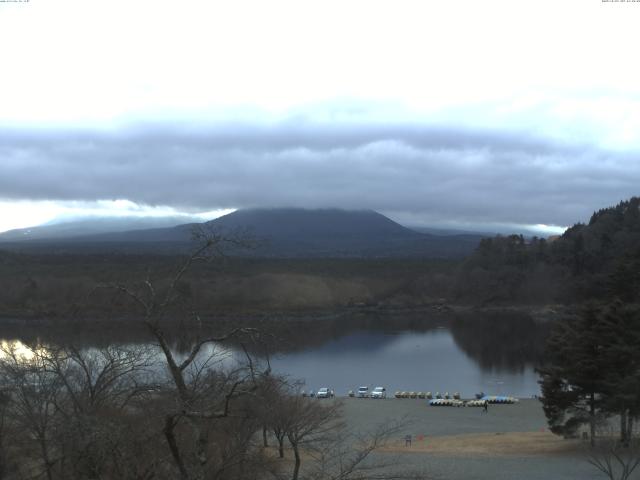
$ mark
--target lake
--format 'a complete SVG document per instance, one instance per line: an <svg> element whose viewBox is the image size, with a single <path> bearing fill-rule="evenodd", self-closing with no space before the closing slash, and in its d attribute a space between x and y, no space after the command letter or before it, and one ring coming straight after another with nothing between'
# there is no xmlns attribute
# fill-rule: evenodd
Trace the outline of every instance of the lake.
<svg viewBox="0 0 640 480"><path fill-rule="evenodd" d="M271 337L278 339L269 347L271 361L274 371L305 382L304 390L315 390L327 386L341 396L361 385L386 387L390 396L396 391L461 393L465 397L471 397L476 393L530 397L540 392L534 367L541 362L549 324L536 322L527 315L508 313L474 313L435 315L425 313L392 314L368 313L325 319L287 319L276 324L263 324L261 328L272 330ZM67 329L59 332L15 325L11 332L0 332L7 339L33 342L37 340L89 348L113 344L146 345L144 330L111 329L110 333L98 331L89 324L87 328ZM189 329L175 333L176 351L186 355L194 332ZM244 353L230 345L218 345L216 352L228 357L222 364L244 360ZM213 346L202 351L205 356L215 350ZM254 353L261 353L259 347Z"/></svg>
<svg viewBox="0 0 640 480"><path fill-rule="evenodd" d="M386 386L389 396L396 391L460 392L464 397L471 397L477 392L529 397L540 392L533 363L523 362L512 368L497 366L483 366L469 355L457 344L451 331L447 328L437 328L426 332L402 331L389 333L371 332L356 332L303 351L278 355L271 361L275 371L286 373L292 378L305 380L305 389L315 390L324 386L334 389L337 395L343 395L361 385Z"/></svg>

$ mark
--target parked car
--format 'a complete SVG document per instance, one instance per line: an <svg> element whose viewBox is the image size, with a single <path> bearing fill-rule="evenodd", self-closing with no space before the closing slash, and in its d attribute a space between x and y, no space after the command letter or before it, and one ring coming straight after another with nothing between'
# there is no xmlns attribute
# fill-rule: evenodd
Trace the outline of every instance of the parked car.
<svg viewBox="0 0 640 480"><path fill-rule="evenodd" d="M386 398L386 388L384 387L379 386L375 388L374 388L372 392L371 393L371 398L376 399L382 399Z"/></svg>
<svg viewBox="0 0 640 480"><path fill-rule="evenodd" d="M323 387L318 390L316 394L316 398L329 398L334 396L334 392L328 388L327 387Z"/></svg>
<svg viewBox="0 0 640 480"><path fill-rule="evenodd" d="M357 397L360 398L368 398L369 396L369 387L367 386L360 386L358 389L357 393Z"/></svg>

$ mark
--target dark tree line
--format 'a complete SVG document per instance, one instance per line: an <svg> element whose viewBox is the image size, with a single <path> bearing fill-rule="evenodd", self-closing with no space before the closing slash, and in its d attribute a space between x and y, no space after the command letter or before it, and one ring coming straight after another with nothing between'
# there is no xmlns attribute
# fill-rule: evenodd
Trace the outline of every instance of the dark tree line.
<svg viewBox="0 0 640 480"><path fill-rule="evenodd" d="M564 265L566 281L574 291L583 292L577 298L588 295L591 299L580 313L559 321L549 337L545 355L545 364L540 370L543 407L552 432L572 437L584 426L588 427L591 445L596 446L598 434L603 441L610 442L614 423L620 447L627 448L635 445L633 437L634 426L640 415L640 307L638 303L640 292L639 274L640 258L640 199L635 197L612 208L600 210L593 215L588 225L577 225L568 230L550 251L550 259ZM619 452L612 446L605 456L591 462L602 471L608 470L614 476L611 459L616 459L622 472L626 475L636 467L640 455L631 455L629 462L622 462Z"/></svg>
<svg viewBox="0 0 640 480"><path fill-rule="evenodd" d="M588 425L592 444L595 444L598 425L615 416L619 419L619 430L620 440L623 445L629 445L635 422L640 414L640 311L637 307L615 301L605 307L588 306L582 314L560 321L549 338L546 356L546 365L540 369L543 407L551 429L554 433L570 436L574 435L582 425Z"/></svg>
<svg viewBox="0 0 640 480"><path fill-rule="evenodd" d="M455 294L459 299L481 303L579 303L589 299L606 300L615 296L627 302L639 302L640 295L640 198L634 197L613 207L602 209L594 213L587 224L577 224L570 228L560 237L547 240L538 238L526 239L520 235L502 236L482 240L474 253L464 263L456 281Z"/></svg>

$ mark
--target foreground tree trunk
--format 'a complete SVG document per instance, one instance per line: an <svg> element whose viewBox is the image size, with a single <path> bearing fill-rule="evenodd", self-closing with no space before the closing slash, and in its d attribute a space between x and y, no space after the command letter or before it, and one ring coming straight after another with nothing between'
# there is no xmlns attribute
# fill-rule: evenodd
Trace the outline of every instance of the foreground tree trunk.
<svg viewBox="0 0 640 480"><path fill-rule="evenodd" d="M629 447L629 433L627 429L628 425L627 424L627 410L623 408L620 414L620 441L623 447Z"/></svg>
<svg viewBox="0 0 640 480"><path fill-rule="evenodd" d="M44 438L40 438L40 445L42 456L46 469L47 480L53 480L53 473L52 471L53 463L50 459L49 454L47 442Z"/></svg>
<svg viewBox="0 0 640 480"><path fill-rule="evenodd" d="M596 417L595 398L595 394L592 392L590 396L590 446L595 448L596 425Z"/></svg>
<svg viewBox="0 0 640 480"><path fill-rule="evenodd" d="M297 443L292 443L292 449L293 447L295 461L294 468L292 476L292 480L298 480L300 467L301 465L301 459L299 449Z"/></svg>
<svg viewBox="0 0 640 480"><path fill-rule="evenodd" d="M165 419L165 424L163 431L173 458L179 470L183 480L188 480L189 476L187 471L179 448L176 439L174 432L174 429L176 425L176 420L174 416L168 415Z"/></svg>

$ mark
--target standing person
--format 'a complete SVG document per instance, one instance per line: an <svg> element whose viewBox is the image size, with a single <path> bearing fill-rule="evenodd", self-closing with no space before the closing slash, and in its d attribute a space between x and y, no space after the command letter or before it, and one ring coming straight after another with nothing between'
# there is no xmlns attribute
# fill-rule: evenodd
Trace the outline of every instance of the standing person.
<svg viewBox="0 0 640 480"><path fill-rule="evenodd" d="M484 400L483 409L483 413L488 413L488 401L486 400Z"/></svg>

